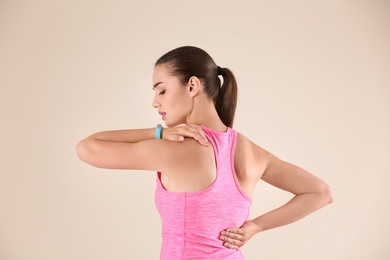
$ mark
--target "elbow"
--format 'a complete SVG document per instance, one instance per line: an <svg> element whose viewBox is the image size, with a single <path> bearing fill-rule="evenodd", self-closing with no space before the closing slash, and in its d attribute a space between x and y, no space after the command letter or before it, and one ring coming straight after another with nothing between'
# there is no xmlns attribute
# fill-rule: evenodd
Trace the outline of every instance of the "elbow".
<svg viewBox="0 0 390 260"><path fill-rule="evenodd" d="M332 203L334 199L332 190L326 183L321 189L319 192L321 197L321 201L323 205L324 206L325 206Z"/></svg>
<svg viewBox="0 0 390 260"><path fill-rule="evenodd" d="M80 160L90 165L101 168L105 168L102 163L101 157L99 157L99 150L101 150L101 146L100 148L99 143L93 138L89 137L77 143L76 150L77 154Z"/></svg>
<svg viewBox="0 0 390 260"><path fill-rule="evenodd" d="M84 162L88 162L88 155L87 140L82 140L77 144L76 149L77 154L80 160Z"/></svg>

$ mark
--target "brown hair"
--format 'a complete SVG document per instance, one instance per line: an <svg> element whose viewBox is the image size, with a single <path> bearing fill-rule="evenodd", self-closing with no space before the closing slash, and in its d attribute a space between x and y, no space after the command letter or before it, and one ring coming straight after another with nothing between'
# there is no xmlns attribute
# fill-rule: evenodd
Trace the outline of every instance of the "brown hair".
<svg viewBox="0 0 390 260"><path fill-rule="evenodd" d="M216 108L218 114L224 124L232 128L237 102L237 84L233 73L227 68L219 68L209 54L199 48L191 46L185 46L174 49L165 54L156 61L155 66L165 64L167 65L172 75L177 76L183 85L187 84L189 80L193 75L199 78L203 84L208 97L212 99ZM223 79L223 83L221 87L221 81L218 75L221 75Z"/></svg>

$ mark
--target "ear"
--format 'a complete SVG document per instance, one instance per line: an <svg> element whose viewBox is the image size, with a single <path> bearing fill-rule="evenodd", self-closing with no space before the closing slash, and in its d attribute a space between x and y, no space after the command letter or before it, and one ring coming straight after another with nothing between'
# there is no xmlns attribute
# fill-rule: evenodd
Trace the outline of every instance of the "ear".
<svg viewBox="0 0 390 260"><path fill-rule="evenodd" d="M198 77L194 76L193 76L189 79L187 88L190 95L190 96L194 96L198 94L199 92L201 87L201 83Z"/></svg>

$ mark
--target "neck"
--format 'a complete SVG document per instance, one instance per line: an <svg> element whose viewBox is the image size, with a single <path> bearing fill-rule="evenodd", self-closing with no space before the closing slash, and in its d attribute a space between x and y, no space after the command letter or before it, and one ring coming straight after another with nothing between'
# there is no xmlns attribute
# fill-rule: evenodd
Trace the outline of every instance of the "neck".
<svg viewBox="0 0 390 260"><path fill-rule="evenodd" d="M193 109L187 117L186 124L191 124L202 125L206 127L217 131L224 132L227 130L227 126L223 123L218 114L212 101L208 99L204 98L203 99L199 98L199 99L194 101Z"/></svg>

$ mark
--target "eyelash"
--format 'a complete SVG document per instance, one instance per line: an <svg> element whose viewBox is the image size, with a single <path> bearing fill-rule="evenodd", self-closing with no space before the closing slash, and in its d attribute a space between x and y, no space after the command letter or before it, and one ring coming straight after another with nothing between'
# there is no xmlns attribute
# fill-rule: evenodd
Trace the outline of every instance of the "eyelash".
<svg viewBox="0 0 390 260"><path fill-rule="evenodd" d="M160 92L159 95L161 95L165 94L165 90L164 90Z"/></svg>

